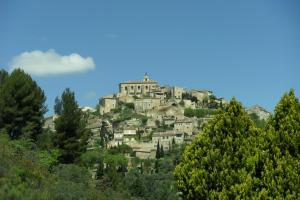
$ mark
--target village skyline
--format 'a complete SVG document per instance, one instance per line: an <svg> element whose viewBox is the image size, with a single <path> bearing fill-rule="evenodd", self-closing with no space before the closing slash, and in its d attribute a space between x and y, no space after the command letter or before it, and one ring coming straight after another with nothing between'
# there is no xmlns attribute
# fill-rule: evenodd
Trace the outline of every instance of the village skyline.
<svg viewBox="0 0 300 200"><path fill-rule="evenodd" d="M188 4L155 1L144 3L137 1L121 2L117 3L100 1L79 2L70 4L66 1L41 1L20 2L1 1L0 6L0 68L9 71L19 66L32 75L48 96L47 101L49 113L53 113L54 99L67 87L73 89L81 106L95 106L101 97L116 92L119 82L130 80L142 79L145 72L163 85L169 85L195 89L208 89L228 100L234 96L247 107L258 104L271 112L283 93L291 88L295 89L297 96L300 89L299 69L300 63L299 55L300 51L300 26L297 20L300 18L298 10L300 2L294 1L283 2L279 1L254 1L243 3L236 1L221 2L217 4L211 2L195 1Z"/></svg>

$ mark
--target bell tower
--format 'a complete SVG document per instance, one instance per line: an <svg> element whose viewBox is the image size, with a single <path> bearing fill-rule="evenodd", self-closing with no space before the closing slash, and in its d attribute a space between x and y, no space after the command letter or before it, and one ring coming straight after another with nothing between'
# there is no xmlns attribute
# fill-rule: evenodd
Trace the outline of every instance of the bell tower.
<svg viewBox="0 0 300 200"><path fill-rule="evenodd" d="M144 82L148 82L150 80L149 77L147 73L144 74L144 79L143 80Z"/></svg>

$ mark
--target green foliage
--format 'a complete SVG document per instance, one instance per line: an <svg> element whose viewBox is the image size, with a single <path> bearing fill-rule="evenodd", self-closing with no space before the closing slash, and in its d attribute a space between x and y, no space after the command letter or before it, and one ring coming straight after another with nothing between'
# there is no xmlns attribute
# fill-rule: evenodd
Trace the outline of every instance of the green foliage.
<svg viewBox="0 0 300 200"><path fill-rule="evenodd" d="M199 135L185 151L181 162L176 168L174 173L177 179L177 185L184 199L298 199L300 192L300 158L299 154L300 134L300 105L292 90L284 95L276 107L274 114L268 122L264 129L256 129L253 122L249 118L240 104L233 99L225 110L208 123L204 130L203 134Z"/></svg>
<svg viewBox="0 0 300 200"><path fill-rule="evenodd" d="M293 89L288 93L284 94L280 101L275 109L274 115L271 119L268 124L268 128L272 128L275 133L275 140L280 149L282 153L287 152L291 154L291 156L295 157L299 155L300 151L300 104L298 99L296 98Z"/></svg>
<svg viewBox="0 0 300 200"><path fill-rule="evenodd" d="M156 151L156 157L155 155L156 159L159 159L161 156L161 150L159 141L158 140Z"/></svg>
<svg viewBox="0 0 300 200"><path fill-rule="evenodd" d="M131 147L125 144L122 144L115 147L112 147L107 151L111 154L131 154L133 150L132 149Z"/></svg>
<svg viewBox="0 0 300 200"><path fill-rule="evenodd" d="M3 69L1 69L0 72L0 86L4 84L5 81L8 77L8 72Z"/></svg>
<svg viewBox="0 0 300 200"><path fill-rule="evenodd" d="M74 92L70 91L70 89L66 89L63 93L61 97L62 107L61 113L55 121L55 128L57 132L56 134L55 143L57 147L61 150L61 155L59 158L62 163L72 163L79 160L80 154L86 150L87 140L90 133L86 128L86 123L75 99Z"/></svg>
<svg viewBox="0 0 300 200"><path fill-rule="evenodd" d="M298 199L300 194L300 117L300 104L298 99L296 98L293 89L288 93L284 94L280 101L276 106L274 114L268 122L266 128L266 135L265 133L266 142L263 146L263 151L268 152L268 156L264 166L264 170L262 174L263 186L265 189L265 195L271 198L278 199Z"/></svg>
<svg viewBox="0 0 300 200"><path fill-rule="evenodd" d="M134 103L125 103L124 106L125 104L125 108L134 110L135 108Z"/></svg>
<svg viewBox="0 0 300 200"><path fill-rule="evenodd" d="M185 199L233 199L238 196L241 198L246 198L252 194L251 188L258 186L255 184L257 155L257 142L254 138L258 133L249 117L244 110L240 103L233 98L226 110L215 117L205 128L204 133L199 135L185 151L181 163L176 167L175 172L178 187Z"/></svg>
<svg viewBox="0 0 300 200"><path fill-rule="evenodd" d="M61 99L58 97L56 97L55 100L54 109L54 113L58 115L61 115L62 114L62 110L63 109L62 105L63 107Z"/></svg>
<svg viewBox="0 0 300 200"><path fill-rule="evenodd" d="M2 76L0 91L0 129L4 128L12 139L20 138L18 137L23 136L35 140L37 139L37 135L42 132L43 116L46 111L45 102L46 98L43 91L31 77L23 71L19 69L15 69L9 76L3 72L1 72Z"/></svg>
<svg viewBox="0 0 300 200"><path fill-rule="evenodd" d="M163 145L161 145L160 150L160 157L164 157L164 150Z"/></svg>
<svg viewBox="0 0 300 200"><path fill-rule="evenodd" d="M198 101L197 97L191 95L191 93L183 93L182 95L182 99L191 100L193 102L197 103Z"/></svg>
<svg viewBox="0 0 300 200"><path fill-rule="evenodd" d="M189 117L194 117L201 118L206 117L212 115L214 115L218 113L218 111L214 109L198 109L186 108L184 111L184 116Z"/></svg>
<svg viewBox="0 0 300 200"><path fill-rule="evenodd" d="M58 159L60 155L60 151L57 149L52 149L48 150L42 150L37 152L37 156L40 164L44 166L49 168L50 169L54 166L58 164Z"/></svg>
<svg viewBox="0 0 300 200"><path fill-rule="evenodd" d="M86 168L90 168L94 167L94 165L98 163L102 160L103 160L103 156L101 155L101 151L98 149L92 149L94 150L89 150L81 154L81 158L80 159L82 163Z"/></svg>

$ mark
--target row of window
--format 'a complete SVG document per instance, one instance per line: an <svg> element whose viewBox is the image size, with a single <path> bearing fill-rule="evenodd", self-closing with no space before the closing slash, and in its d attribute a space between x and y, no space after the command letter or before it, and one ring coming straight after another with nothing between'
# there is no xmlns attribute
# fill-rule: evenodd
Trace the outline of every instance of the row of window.
<svg viewBox="0 0 300 200"><path fill-rule="evenodd" d="M134 90L134 86L131 86L131 90ZM142 89L141 88L141 86L138 86L138 90ZM128 89L126 85L125 88L126 92ZM148 90L148 86L144 87L147 89L145 90Z"/></svg>
<svg viewBox="0 0 300 200"><path fill-rule="evenodd" d="M133 90L137 87L136 86L130 86L131 90ZM138 91L139 89L140 91L142 87L143 90L143 86L137 86ZM145 88L147 91L150 87L151 86L145 86ZM126 86L123 88L127 91L128 90L128 86ZM151 87L154 88L154 86Z"/></svg>

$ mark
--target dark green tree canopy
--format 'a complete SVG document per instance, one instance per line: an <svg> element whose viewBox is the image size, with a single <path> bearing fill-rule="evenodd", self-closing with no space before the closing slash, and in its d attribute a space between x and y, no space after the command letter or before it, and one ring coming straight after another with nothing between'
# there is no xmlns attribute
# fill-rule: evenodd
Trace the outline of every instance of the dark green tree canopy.
<svg viewBox="0 0 300 200"><path fill-rule="evenodd" d="M5 75L1 77L7 77L1 80L5 80L1 86L0 107L2 119L2 128L4 128L10 136L12 138L17 138L22 135L27 138L36 139L37 135L42 132L43 118L44 113L45 115L46 109L45 102L46 98L43 91L31 77L22 70L16 68L9 76ZM3 75L4 73L0 73Z"/></svg>
<svg viewBox="0 0 300 200"><path fill-rule="evenodd" d="M59 160L63 163L72 163L78 159L81 153L85 151L87 143L87 140L89 136L89 131L86 130L86 123L83 117L83 114L78 105L76 101L74 91L73 93L68 87L63 93L60 100L55 102L61 104L60 113L55 121L55 128L57 132L55 142L58 147L62 150L62 154Z"/></svg>
<svg viewBox="0 0 300 200"><path fill-rule="evenodd" d="M4 85L4 81L6 80L7 77L8 79L8 72L3 69L1 69L0 72L0 87L3 83Z"/></svg>

